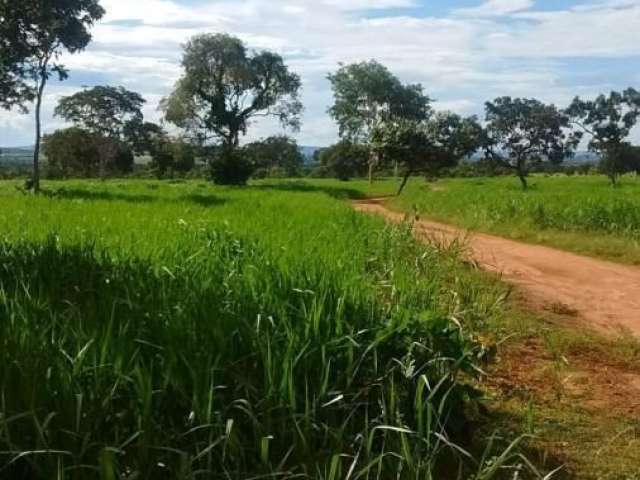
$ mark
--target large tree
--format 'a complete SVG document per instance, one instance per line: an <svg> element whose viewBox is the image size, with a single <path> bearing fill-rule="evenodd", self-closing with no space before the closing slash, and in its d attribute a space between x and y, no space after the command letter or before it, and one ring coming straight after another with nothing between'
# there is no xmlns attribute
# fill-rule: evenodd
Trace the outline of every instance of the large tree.
<svg viewBox="0 0 640 480"><path fill-rule="evenodd" d="M342 66L336 72L328 76L334 93L334 104L328 111L338 124L340 137L353 143L359 143L370 146L372 133L382 125L394 120L405 120L419 122L428 118L431 112L429 97L424 94L422 86L418 84L405 85L383 65L374 60ZM372 148L369 161L369 179L372 180L373 170L380 160Z"/></svg>
<svg viewBox="0 0 640 480"><path fill-rule="evenodd" d="M411 175L419 173L431 175L436 175L441 169L454 166L464 157L476 151L481 147L483 140L483 130L475 117L464 118L452 112L438 112L428 120L420 122L405 120L388 122L376 128L372 135L373 147L378 150L385 161L397 163L403 171L403 178L397 194L401 194Z"/></svg>
<svg viewBox="0 0 640 480"><path fill-rule="evenodd" d="M514 171L522 183L523 190L528 188L527 178L532 166L545 162L561 163L565 158L572 156L581 139L581 132L571 132L569 117L553 105L547 105L535 99L513 98L505 96L486 103L486 133L484 147L487 158Z"/></svg>
<svg viewBox="0 0 640 480"><path fill-rule="evenodd" d="M142 107L146 101L141 95L121 87L103 86L96 86L62 98L55 109L55 115L60 117L96 135L103 140L100 147L100 176L105 177L108 168L114 161L123 145L136 130L145 128L143 121Z"/></svg>
<svg viewBox="0 0 640 480"><path fill-rule="evenodd" d="M630 154L627 140L640 115L640 92L630 87L623 92L611 92L608 96L603 94L592 100L584 100L576 97L566 112L571 118L572 122L590 136L589 149L601 155L601 168L615 186L619 174L624 173L628 163L625 159Z"/></svg>
<svg viewBox="0 0 640 480"><path fill-rule="evenodd" d="M35 113L36 133L34 155L33 189L38 192L40 179L39 158L41 134L41 108L45 86L54 73L61 81L67 77L67 72L58 59L64 51L73 53L83 50L91 40L89 29L103 16L104 11L97 0L0 0L0 45L3 53L0 62L0 92L3 106L19 106L35 97Z"/></svg>
<svg viewBox="0 0 640 480"><path fill-rule="evenodd" d="M324 172L341 180L346 181L354 177L360 177L366 175L370 155L367 147L360 143L355 143L348 140L342 140L337 143L327 148L318 151L318 160Z"/></svg>
<svg viewBox="0 0 640 480"><path fill-rule="evenodd" d="M186 44L182 62L184 72L171 95L163 100L162 105L167 121L183 129L201 144L214 142L221 143L222 148L217 150L228 156L223 161L225 165L224 171L233 166L233 159L241 136L247 133L251 121L263 117L273 117L280 121L283 127L299 130L302 105L299 99L301 81L298 75L291 72L280 55L268 51L250 52L240 39L224 34L202 34L194 37ZM235 177L232 183L237 183L242 180ZM224 182L224 178L217 176L218 180Z"/></svg>
<svg viewBox="0 0 640 480"><path fill-rule="evenodd" d="M292 177L299 175L301 169L304 164L304 157L296 141L288 136L278 135L254 142L245 145L243 149L246 155L257 170L256 175L260 172L260 176L271 177L281 176Z"/></svg>

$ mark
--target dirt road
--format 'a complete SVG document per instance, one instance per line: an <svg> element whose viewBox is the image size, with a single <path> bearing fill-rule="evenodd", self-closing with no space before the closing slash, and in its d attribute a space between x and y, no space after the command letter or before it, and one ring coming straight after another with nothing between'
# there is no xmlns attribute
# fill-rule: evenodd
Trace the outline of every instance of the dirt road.
<svg viewBox="0 0 640 480"><path fill-rule="evenodd" d="M416 234L423 238L435 238L441 241L448 241L458 238L465 238L468 243L472 257L482 268L501 274L504 280L517 286L528 304L557 313L568 315L599 329L614 330L624 329L640 337L640 268L628 266L582 256L551 248L523 243L491 235L470 232L440 223L417 219L415 223ZM394 222L401 222L406 218L404 214L391 211L384 206L383 199L371 199L354 202L354 207L359 211L384 215L388 219Z"/></svg>

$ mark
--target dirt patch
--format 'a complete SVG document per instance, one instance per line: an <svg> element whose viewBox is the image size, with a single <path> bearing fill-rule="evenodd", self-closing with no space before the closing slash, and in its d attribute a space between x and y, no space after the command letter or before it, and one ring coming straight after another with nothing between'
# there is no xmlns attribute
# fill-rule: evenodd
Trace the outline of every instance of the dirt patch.
<svg viewBox="0 0 640 480"><path fill-rule="evenodd" d="M389 210L384 204L384 198L353 202L358 211L383 215L389 220L396 223L408 220L413 222L416 236L426 241L449 242L464 242L468 245L469 257L484 269L499 275L506 281L517 287L528 308L538 311L550 311L567 320L568 324L578 324L614 333L624 329L640 337L640 268L623 265L578 255L547 247L523 243L491 235L475 233L444 224L425 220Z"/></svg>

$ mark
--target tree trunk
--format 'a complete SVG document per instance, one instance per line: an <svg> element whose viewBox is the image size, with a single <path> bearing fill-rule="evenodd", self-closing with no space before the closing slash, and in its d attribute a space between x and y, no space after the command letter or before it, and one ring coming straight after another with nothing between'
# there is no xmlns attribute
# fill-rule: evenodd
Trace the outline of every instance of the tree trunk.
<svg viewBox="0 0 640 480"><path fill-rule="evenodd" d="M43 93L46 83L46 63L40 73L40 78L37 93L35 112L36 132L33 159L33 170L32 187L35 194L39 193L40 189L40 168L39 159L41 144L41 110Z"/></svg>
<svg viewBox="0 0 640 480"><path fill-rule="evenodd" d="M378 155L375 151L371 151L369 157L369 169L368 173L369 183L371 186L373 183L373 179L374 169L378 162Z"/></svg>
<svg viewBox="0 0 640 480"><path fill-rule="evenodd" d="M526 174L519 172L518 174L523 190L528 190L528 185L526 177Z"/></svg>
<svg viewBox="0 0 640 480"><path fill-rule="evenodd" d="M397 196L400 196L404 189L409 179L412 174L412 171L408 171L404 176L401 184L397 193Z"/></svg>

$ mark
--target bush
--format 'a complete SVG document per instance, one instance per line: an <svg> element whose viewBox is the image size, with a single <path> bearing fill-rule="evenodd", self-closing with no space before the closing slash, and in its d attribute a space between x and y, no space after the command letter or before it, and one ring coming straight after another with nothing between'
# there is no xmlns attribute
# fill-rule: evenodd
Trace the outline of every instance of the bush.
<svg viewBox="0 0 640 480"><path fill-rule="evenodd" d="M329 175L344 181L348 180L351 178L365 176L367 171L368 166L369 150L364 146L355 144L348 141L342 141L320 152L319 159L324 171Z"/></svg>
<svg viewBox="0 0 640 480"><path fill-rule="evenodd" d="M246 185L253 172L253 167L250 161L244 156L241 150L225 147L217 150L214 155L210 163L210 176L214 183L220 185Z"/></svg>

